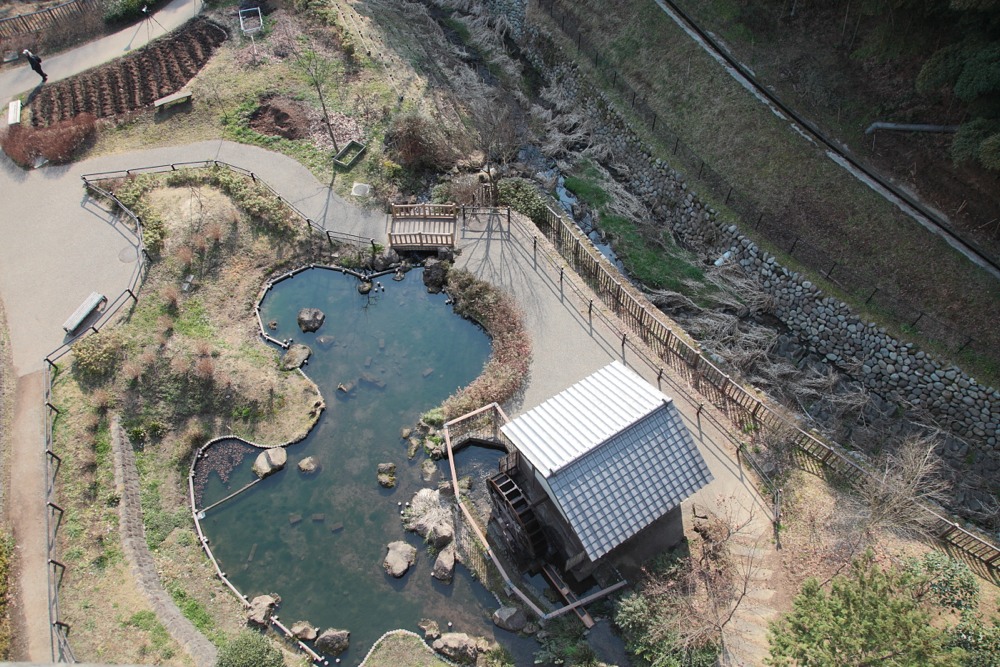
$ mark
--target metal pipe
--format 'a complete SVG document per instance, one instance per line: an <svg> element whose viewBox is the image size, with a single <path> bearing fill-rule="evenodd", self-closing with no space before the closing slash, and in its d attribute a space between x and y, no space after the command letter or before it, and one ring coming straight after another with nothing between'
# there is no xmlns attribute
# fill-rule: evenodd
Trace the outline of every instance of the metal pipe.
<svg viewBox="0 0 1000 667"><path fill-rule="evenodd" d="M956 132L959 126L955 125L913 124L886 122L873 122L865 131L866 136L877 130L886 130L910 132L952 133Z"/></svg>

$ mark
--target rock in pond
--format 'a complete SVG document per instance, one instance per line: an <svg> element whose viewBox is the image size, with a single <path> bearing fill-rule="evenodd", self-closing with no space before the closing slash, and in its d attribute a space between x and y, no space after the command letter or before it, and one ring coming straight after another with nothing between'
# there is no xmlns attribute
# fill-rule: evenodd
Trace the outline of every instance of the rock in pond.
<svg viewBox="0 0 1000 667"><path fill-rule="evenodd" d="M287 453L283 447L276 447L262 451L256 459L252 467L253 471L258 477L262 479L282 469L285 465L287 461Z"/></svg>
<svg viewBox="0 0 1000 667"><path fill-rule="evenodd" d="M425 639L434 640L440 637L441 635L438 623L433 620L424 618L419 621L418 625L424 632Z"/></svg>
<svg viewBox="0 0 1000 667"><path fill-rule="evenodd" d="M324 631L318 638L315 643L316 648L324 653L335 656L346 650L349 646L350 632L346 630L330 628Z"/></svg>
<svg viewBox="0 0 1000 667"><path fill-rule="evenodd" d="M511 606L503 606L496 610L492 616L493 623L499 628L513 632L519 632L524 629L528 621L526 616L523 611L519 608Z"/></svg>
<svg viewBox="0 0 1000 667"><path fill-rule="evenodd" d="M298 325L303 332L315 332L321 327L325 320L325 315L321 310L314 308L304 308L299 311L297 318Z"/></svg>
<svg viewBox="0 0 1000 667"><path fill-rule="evenodd" d="M289 347L281 358L280 367L283 370L293 370L303 365L312 354L312 350L307 345L301 344L294 344Z"/></svg>
<svg viewBox="0 0 1000 667"><path fill-rule="evenodd" d="M363 295L368 293L372 291L373 285L372 281L364 280L358 285L358 292Z"/></svg>
<svg viewBox="0 0 1000 667"><path fill-rule="evenodd" d="M298 639L306 641L314 641L318 636L318 630L309 623L305 621L299 621L291 626L290 631L292 635Z"/></svg>
<svg viewBox="0 0 1000 667"><path fill-rule="evenodd" d="M377 478L379 485L385 488L393 488L396 484L396 464L392 463L379 463L377 469Z"/></svg>
<svg viewBox="0 0 1000 667"><path fill-rule="evenodd" d="M306 473L313 473L317 471L319 467L318 461L314 457L310 456L299 461L297 466L300 472Z"/></svg>
<svg viewBox="0 0 1000 667"><path fill-rule="evenodd" d="M247 621L251 624L261 626L267 626L270 619L280 599L274 596L268 595L261 595L251 599L250 606L247 611Z"/></svg>
<svg viewBox="0 0 1000 667"><path fill-rule="evenodd" d="M395 541L387 545L388 552L385 558L383 565L387 573L396 578L401 578L415 561L416 557L416 548L403 541Z"/></svg>
<svg viewBox="0 0 1000 667"><path fill-rule="evenodd" d="M326 350L331 348L335 344L336 340L333 336L327 335L320 335L315 339L315 343L322 349Z"/></svg>
<svg viewBox="0 0 1000 667"><path fill-rule="evenodd" d="M446 583L451 583L453 578L456 559L456 551L454 543L447 546L438 553L432 571L432 577Z"/></svg>
<svg viewBox="0 0 1000 667"><path fill-rule="evenodd" d="M449 265L434 258L428 258L424 264L423 281L429 293L436 294L441 292L446 284L448 275Z"/></svg>
<svg viewBox="0 0 1000 667"><path fill-rule="evenodd" d="M465 633L446 633L432 643L433 649L447 658L461 664L475 664L479 655L490 650L492 644L484 638L471 637Z"/></svg>
<svg viewBox="0 0 1000 667"><path fill-rule="evenodd" d="M453 541L455 533L451 502L443 498L439 490L421 489L413 497L409 514L404 518L404 527L408 530L414 531L435 548L442 549Z"/></svg>

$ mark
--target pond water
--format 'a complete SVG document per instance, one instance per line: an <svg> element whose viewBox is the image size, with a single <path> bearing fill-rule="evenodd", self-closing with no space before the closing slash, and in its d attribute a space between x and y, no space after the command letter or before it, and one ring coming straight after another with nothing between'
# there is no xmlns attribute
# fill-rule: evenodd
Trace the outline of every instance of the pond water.
<svg viewBox="0 0 1000 667"><path fill-rule="evenodd" d="M489 617L497 605L495 598L460 565L451 585L442 584L429 575L435 558L418 537L401 529L399 502L405 504L424 485L420 477L421 453L409 462L399 429L415 424L420 415L478 376L490 351L489 339L477 325L454 315L444 296L427 294L419 271L411 271L402 282L380 279L384 289L366 296L357 293L358 279L329 270L311 269L274 286L261 305L263 322L277 320L276 339L292 338L314 349L305 371L319 385L328 407L307 440L288 448L287 468L207 513L202 523L214 553L230 580L249 598L271 592L282 596L279 615L286 627L302 619L321 629L333 627L351 630L350 650L340 656L343 665L358 664L378 637L389 629L404 628L417 632L420 618L435 619L444 631L453 622L453 630L494 638L530 661L531 643L494 628ZM253 456L246 456L224 483L214 473L209 476L200 505L205 507L251 481ZM386 576L382 567L386 543L404 538L418 549L417 562L402 579ZM317 333L301 333L295 319L302 307L320 308L327 318ZM397 463L397 488L381 489L375 479L379 462ZM295 465L306 456L314 456L321 466L319 472L306 477ZM348 394L336 389L341 384L354 386Z"/></svg>

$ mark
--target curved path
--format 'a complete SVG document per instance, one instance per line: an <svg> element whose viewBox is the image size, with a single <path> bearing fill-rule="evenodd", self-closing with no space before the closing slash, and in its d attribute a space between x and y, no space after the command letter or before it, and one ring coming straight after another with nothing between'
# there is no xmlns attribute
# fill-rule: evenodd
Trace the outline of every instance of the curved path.
<svg viewBox="0 0 1000 667"><path fill-rule="evenodd" d="M46 53L39 53L43 58L43 67L51 82L68 77L109 61L136 49L178 27L195 16L202 8L202 0L172 0L153 15L154 20L145 21L102 38L82 45L66 52L48 57ZM0 99L5 109L9 100L41 84L38 77L22 59L23 65L5 70L0 75ZM6 126L6 112L0 119L0 126Z"/></svg>
<svg viewBox="0 0 1000 667"><path fill-rule="evenodd" d="M10 486L5 495L11 523L21 570L14 597L19 658L41 661L52 660L49 629L45 519L45 474L43 436L43 358L68 340L60 326L92 290L114 298L127 286L135 268L138 252L134 235L110 214L85 196L80 178L82 174L177 162L219 159L255 171L307 216L329 228L378 239L385 238L385 217L346 203L295 160L261 149L219 140L121 155L107 156L71 165L24 172L0 153L0 192L4 192L4 213L0 221L0 296L6 310L16 382L13 421L9 436Z"/></svg>

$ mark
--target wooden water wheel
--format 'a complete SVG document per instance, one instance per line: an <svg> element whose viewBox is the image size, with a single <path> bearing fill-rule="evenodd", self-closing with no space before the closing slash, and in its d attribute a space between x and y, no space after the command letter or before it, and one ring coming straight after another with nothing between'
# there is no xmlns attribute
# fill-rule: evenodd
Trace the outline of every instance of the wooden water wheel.
<svg viewBox="0 0 1000 667"><path fill-rule="evenodd" d="M530 563L544 558L547 550L547 543L542 528L528 499L513 479L501 472L488 480L491 501L495 510L493 518L497 523L507 547L516 559L525 563Z"/></svg>

